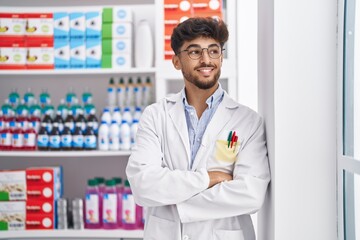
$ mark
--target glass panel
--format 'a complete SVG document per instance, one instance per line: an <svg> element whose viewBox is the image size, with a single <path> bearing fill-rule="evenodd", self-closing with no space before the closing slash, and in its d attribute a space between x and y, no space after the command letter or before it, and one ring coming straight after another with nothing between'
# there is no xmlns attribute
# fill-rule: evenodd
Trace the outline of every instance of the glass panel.
<svg viewBox="0 0 360 240"><path fill-rule="evenodd" d="M355 0L347 0L345 7L344 46L344 97L343 101L344 117L343 121L344 123L343 130L344 134L343 138L344 138L343 154L350 157L354 157L356 159L360 159L360 34L356 34L355 29L360 29L360 4L355 5Z"/></svg>
<svg viewBox="0 0 360 240"><path fill-rule="evenodd" d="M344 170L344 218L345 240L360 240L360 174L355 174Z"/></svg>

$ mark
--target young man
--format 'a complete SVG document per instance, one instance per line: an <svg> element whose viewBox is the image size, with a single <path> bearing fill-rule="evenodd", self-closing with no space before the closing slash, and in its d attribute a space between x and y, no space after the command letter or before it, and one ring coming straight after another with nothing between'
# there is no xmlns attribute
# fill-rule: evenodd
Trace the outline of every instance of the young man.
<svg viewBox="0 0 360 240"><path fill-rule="evenodd" d="M255 240L255 235L250 214L256 212L262 205L270 178L263 120L255 112L231 99L221 87L219 80L223 58L223 47L228 38L228 31L224 22L210 18L190 18L177 26L174 30L171 39L171 45L175 55L172 62L175 68L182 71L185 86L182 91L146 108L142 116L137 134L137 143L129 159L126 171L136 202L148 209L145 219L145 227L144 240L178 240L182 239L203 240Z"/></svg>

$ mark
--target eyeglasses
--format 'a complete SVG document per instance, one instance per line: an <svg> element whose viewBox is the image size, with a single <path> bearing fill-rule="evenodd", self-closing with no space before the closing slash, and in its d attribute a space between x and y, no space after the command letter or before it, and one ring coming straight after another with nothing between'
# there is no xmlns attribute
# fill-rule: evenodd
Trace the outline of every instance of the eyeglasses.
<svg viewBox="0 0 360 240"><path fill-rule="evenodd" d="M207 50L207 52L210 58L214 59L218 59L222 54L222 50L223 51L226 49L221 49L218 45L214 45L207 48L202 48L198 46L191 46L184 50L178 52L179 55L182 52L187 52L187 53L190 59L197 60L201 58L203 54L203 50Z"/></svg>

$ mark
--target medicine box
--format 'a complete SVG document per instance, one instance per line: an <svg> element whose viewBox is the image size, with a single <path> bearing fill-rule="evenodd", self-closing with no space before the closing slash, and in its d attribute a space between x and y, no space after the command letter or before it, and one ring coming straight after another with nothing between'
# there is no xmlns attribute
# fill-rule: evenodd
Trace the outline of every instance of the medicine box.
<svg viewBox="0 0 360 240"><path fill-rule="evenodd" d="M27 214L26 217L26 230L39 230L54 229L56 225L55 223L55 219L54 214Z"/></svg>
<svg viewBox="0 0 360 240"><path fill-rule="evenodd" d="M131 53L132 51L132 42L130 38L125 38L121 39L104 39L102 42L102 50L103 54L112 54Z"/></svg>
<svg viewBox="0 0 360 240"><path fill-rule="evenodd" d="M130 23L105 23L103 24L102 33L102 38L105 39L109 39L114 38L112 39L125 38L132 38L132 24Z"/></svg>
<svg viewBox="0 0 360 240"><path fill-rule="evenodd" d="M65 69L70 67L70 43L68 39L56 39L55 37L54 42L54 65L55 69Z"/></svg>
<svg viewBox="0 0 360 240"><path fill-rule="evenodd" d="M70 68L85 68L86 52L86 48L84 39L70 39Z"/></svg>
<svg viewBox="0 0 360 240"><path fill-rule="evenodd" d="M131 7L121 6L116 6L118 7L108 8L104 8L102 14L103 23L113 23L128 22L132 22L133 20L133 11Z"/></svg>
<svg viewBox="0 0 360 240"><path fill-rule="evenodd" d="M25 22L26 24L25 14L13 13L0 13L0 37L20 37L25 35Z"/></svg>
<svg viewBox="0 0 360 240"><path fill-rule="evenodd" d="M103 54L102 57L102 68L112 68L114 69L131 68L132 64L132 59L131 54L127 53L122 53L124 54L111 54L113 55L107 54Z"/></svg>
<svg viewBox="0 0 360 240"><path fill-rule="evenodd" d="M26 19L25 34L30 37L34 36L39 37L53 37L54 33L53 24L53 14L51 13L27 13L26 15Z"/></svg>
<svg viewBox="0 0 360 240"><path fill-rule="evenodd" d="M57 199L60 198L59 191L55 191L53 186L27 186L27 198L28 200L47 201L52 201Z"/></svg>
<svg viewBox="0 0 360 240"><path fill-rule="evenodd" d="M25 43L22 38L7 38L5 40L1 41L0 42L0 69L25 69L26 67L26 59L27 47L26 49Z"/></svg>
<svg viewBox="0 0 360 240"><path fill-rule="evenodd" d="M85 14L86 18L86 38L101 38L102 22L102 16L101 12L97 11L92 11L94 12L88 12Z"/></svg>
<svg viewBox="0 0 360 240"><path fill-rule="evenodd" d="M43 201L33 200L29 200L27 201L26 202L26 214L55 214L55 201Z"/></svg>
<svg viewBox="0 0 360 240"><path fill-rule="evenodd" d="M66 12L56 12L53 14L54 22L54 38L57 39L67 39L69 38L70 28L70 23L69 14Z"/></svg>
<svg viewBox="0 0 360 240"><path fill-rule="evenodd" d="M26 178L25 171L0 171L0 201L7 201L22 200L26 200Z"/></svg>
<svg viewBox="0 0 360 240"><path fill-rule="evenodd" d="M25 229L26 214L25 205L25 201L14 201L12 202L0 202L0 231L26 230Z"/></svg>
<svg viewBox="0 0 360 240"><path fill-rule="evenodd" d="M86 68L100 68L101 66L102 47L100 39L86 39Z"/></svg>
<svg viewBox="0 0 360 240"><path fill-rule="evenodd" d="M54 56L53 39L47 38L28 38L27 41L27 54L26 59L27 59L26 63L28 69L53 69L54 67Z"/></svg>
<svg viewBox="0 0 360 240"><path fill-rule="evenodd" d="M86 23L85 20L85 14L81 12L73 12L69 14L70 22L70 38L85 38Z"/></svg>
<svg viewBox="0 0 360 240"><path fill-rule="evenodd" d="M27 168L26 171L26 180L28 188L34 186L47 186L52 188L55 192L55 200L63 195L63 171L61 166L56 166L54 167L39 167Z"/></svg>

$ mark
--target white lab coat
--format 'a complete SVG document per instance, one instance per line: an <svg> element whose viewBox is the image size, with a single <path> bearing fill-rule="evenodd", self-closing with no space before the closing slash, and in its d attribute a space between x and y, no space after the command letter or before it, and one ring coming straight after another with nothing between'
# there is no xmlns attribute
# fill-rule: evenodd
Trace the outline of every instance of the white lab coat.
<svg viewBox="0 0 360 240"><path fill-rule="evenodd" d="M144 240L254 240L255 236L250 214L255 212L262 206L270 177L263 121L259 115L250 109L237 103L225 93L223 100L213 116L206 130L192 167L190 168L190 158L191 154L187 126L181 92L170 96L161 101L146 108L142 115L137 134L136 144L129 159L126 171L136 202L147 208L144 235ZM218 184L208 189L209 179L207 170L219 170L233 174L233 180ZM239 138L239 143L234 150L229 151L227 147L227 140L229 132L235 130Z"/></svg>

